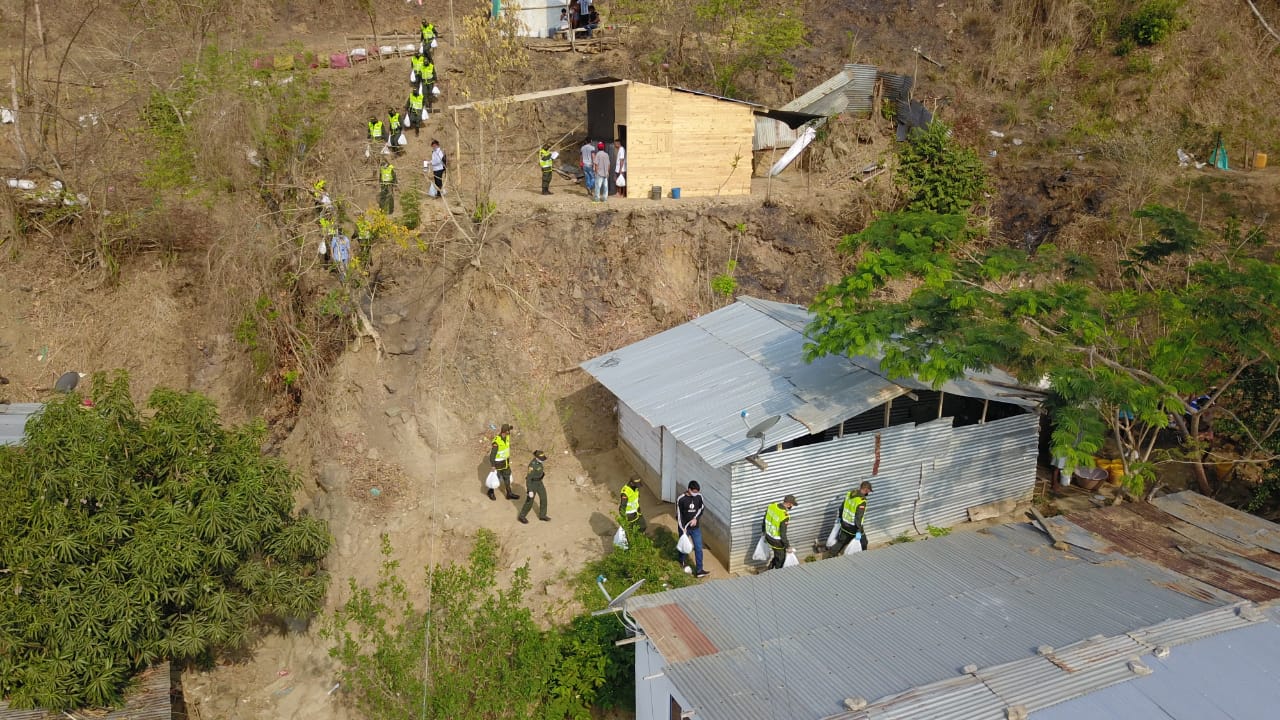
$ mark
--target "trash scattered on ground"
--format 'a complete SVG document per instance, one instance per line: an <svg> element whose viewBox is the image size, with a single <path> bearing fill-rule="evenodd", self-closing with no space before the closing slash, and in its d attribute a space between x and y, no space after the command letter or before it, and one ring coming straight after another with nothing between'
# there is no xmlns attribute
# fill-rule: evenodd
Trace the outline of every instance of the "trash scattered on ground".
<svg viewBox="0 0 1280 720"><path fill-rule="evenodd" d="M15 117L13 111L4 107L0 107L0 124L11 124L15 122Z"/></svg>
<svg viewBox="0 0 1280 720"><path fill-rule="evenodd" d="M1186 167L1193 166L1197 169L1203 168L1206 164L1206 163L1195 161L1194 157L1180 148L1176 151L1179 164L1179 167Z"/></svg>
<svg viewBox="0 0 1280 720"><path fill-rule="evenodd" d="M1023 144L1023 140L1019 138L1016 138L1012 139L1012 144L1016 146L1020 146Z"/></svg>
<svg viewBox="0 0 1280 720"><path fill-rule="evenodd" d="M1005 134L999 131L995 130L989 130L990 135L996 138L1001 138L1005 137Z"/></svg>

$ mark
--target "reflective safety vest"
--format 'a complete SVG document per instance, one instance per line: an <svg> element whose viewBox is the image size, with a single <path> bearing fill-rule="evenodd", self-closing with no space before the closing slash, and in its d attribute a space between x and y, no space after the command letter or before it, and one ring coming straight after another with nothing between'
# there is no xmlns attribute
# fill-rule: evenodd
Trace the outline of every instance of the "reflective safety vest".
<svg viewBox="0 0 1280 720"><path fill-rule="evenodd" d="M421 93L411 93L409 96L409 100L410 108L415 111L420 111L423 109L424 97Z"/></svg>
<svg viewBox="0 0 1280 720"><path fill-rule="evenodd" d="M385 184L388 184L394 182L394 166L390 164L380 167L380 181Z"/></svg>
<svg viewBox="0 0 1280 720"><path fill-rule="evenodd" d="M841 519L844 524L851 526L856 524L857 513L858 509L866 504L866 500L862 495L855 491L850 491L844 501Z"/></svg>
<svg viewBox="0 0 1280 720"><path fill-rule="evenodd" d="M361 240L368 240L372 237L370 229L367 223L361 220L356 222L357 238Z"/></svg>
<svg viewBox="0 0 1280 720"><path fill-rule="evenodd" d="M506 462L509 456L510 450L510 441L499 434L494 437L493 442L498 448L494 456L494 461L501 464Z"/></svg>
<svg viewBox="0 0 1280 720"><path fill-rule="evenodd" d="M412 69L417 72L420 76L425 72L427 64L425 57L420 55L411 56L411 61Z"/></svg>
<svg viewBox="0 0 1280 720"><path fill-rule="evenodd" d="M768 507L765 518L764 529L766 536L776 541L781 541L781 524L789 519L789 512L783 507L782 503L773 503Z"/></svg>
<svg viewBox="0 0 1280 720"><path fill-rule="evenodd" d="M325 180L322 179L315 182L313 186L313 192L318 194L324 190L326 184Z"/></svg>
<svg viewBox="0 0 1280 720"><path fill-rule="evenodd" d="M382 127L382 121L371 121L367 123L370 138L375 139L379 139L383 136Z"/></svg>
<svg viewBox="0 0 1280 720"><path fill-rule="evenodd" d="M622 486L622 494L626 496L626 500L625 515L638 514L640 509L640 494L638 489L632 488L628 483Z"/></svg>
<svg viewBox="0 0 1280 720"><path fill-rule="evenodd" d="M551 169L553 166L553 162L550 151L544 149L540 149L539 154L539 165L542 169L547 170Z"/></svg>
<svg viewBox="0 0 1280 720"><path fill-rule="evenodd" d="M400 117L398 113L393 112L389 114L388 123L390 132L395 134L401 127Z"/></svg>
<svg viewBox="0 0 1280 720"><path fill-rule="evenodd" d="M435 79L435 70L434 63L427 63L424 68L420 71L422 82L433 83Z"/></svg>
<svg viewBox="0 0 1280 720"><path fill-rule="evenodd" d="M428 42L436 37L435 27L434 23L428 23L428 24L421 26L421 34L424 41Z"/></svg>

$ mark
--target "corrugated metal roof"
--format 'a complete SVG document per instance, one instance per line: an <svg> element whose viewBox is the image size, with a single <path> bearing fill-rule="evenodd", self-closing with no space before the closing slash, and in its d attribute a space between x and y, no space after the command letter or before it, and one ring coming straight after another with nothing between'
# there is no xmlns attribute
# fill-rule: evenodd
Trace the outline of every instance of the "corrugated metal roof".
<svg viewBox="0 0 1280 720"><path fill-rule="evenodd" d="M39 411L44 405L37 403L14 403L12 404L0 404L0 446L7 445L15 445L22 442L26 423L30 417Z"/></svg>
<svg viewBox="0 0 1280 720"><path fill-rule="evenodd" d="M173 714L171 692L171 669L168 661L140 672L134 679L138 686L127 694L124 707L102 714L86 711L77 711L73 714L38 709L26 710L10 709L6 700L0 700L0 720L63 720L68 717L84 718L91 717L95 720L171 720Z"/></svg>
<svg viewBox="0 0 1280 720"><path fill-rule="evenodd" d="M1132 678L1127 682L1069 700L1032 714L1034 720L1148 720L1250 720L1274 716L1280 704L1280 625L1273 619L1195 641L1175 649L1164 659L1148 653L1140 660L1153 671L1150 675Z"/></svg>
<svg viewBox="0 0 1280 720"><path fill-rule="evenodd" d="M1051 645L1071 663L1088 656L1070 646L1097 635L1122 639L1115 643L1137 644L1127 633L1173 618L1191 618L1228 601L1215 598L1204 601L1165 586L1179 576L1152 564L1113 555L1099 562L1049 548L1047 537L1026 525L1016 524L900 545L759 575L712 582L628 600L629 609L677 603L721 652L669 665L665 672L703 720L777 720L821 718L841 713L844 698L886 699L931 683L956 679L966 664L986 668L1036 656L1037 645ZM952 687L961 697L973 691Z"/></svg>
<svg viewBox="0 0 1280 720"><path fill-rule="evenodd" d="M745 437L746 427L738 413L749 410L748 425L777 414L783 419L766 435L769 443L778 443L816 433L910 391L906 381L889 381L875 371L879 364L871 358L822 357L809 364L804 361L805 329L811 316L802 306L741 297L738 302L580 365L653 427L664 426L712 467L720 468L757 452L760 442ZM989 377L1011 385L1015 381L1005 373L972 374L969 384L943 386L986 394L973 395L1032 407L1034 400L1008 396L1008 388L985 381Z"/></svg>

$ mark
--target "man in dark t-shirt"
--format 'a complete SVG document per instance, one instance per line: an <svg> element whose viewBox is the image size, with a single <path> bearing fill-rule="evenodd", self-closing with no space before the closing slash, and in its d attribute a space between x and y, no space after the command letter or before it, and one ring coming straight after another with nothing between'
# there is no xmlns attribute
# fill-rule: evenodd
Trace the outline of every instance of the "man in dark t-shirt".
<svg viewBox="0 0 1280 720"><path fill-rule="evenodd" d="M700 493L700 484L696 481L691 481L685 493L677 500L678 522L682 534L687 534L693 544L693 555L695 560L694 575L699 578L705 578L711 574L703 568L703 545L701 532L700 519L704 509L704 500ZM687 567L688 554L681 553L680 562Z"/></svg>

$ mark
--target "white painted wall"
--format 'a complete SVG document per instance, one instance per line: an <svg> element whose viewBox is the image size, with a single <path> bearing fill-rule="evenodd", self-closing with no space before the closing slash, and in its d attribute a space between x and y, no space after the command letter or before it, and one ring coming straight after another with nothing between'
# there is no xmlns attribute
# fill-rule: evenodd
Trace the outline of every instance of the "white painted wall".
<svg viewBox="0 0 1280 720"><path fill-rule="evenodd" d="M691 705L683 699L679 692L663 673L666 664L661 655L648 639L635 643L636 707L636 720L669 720L671 698L675 698L682 708L688 709Z"/></svg>

